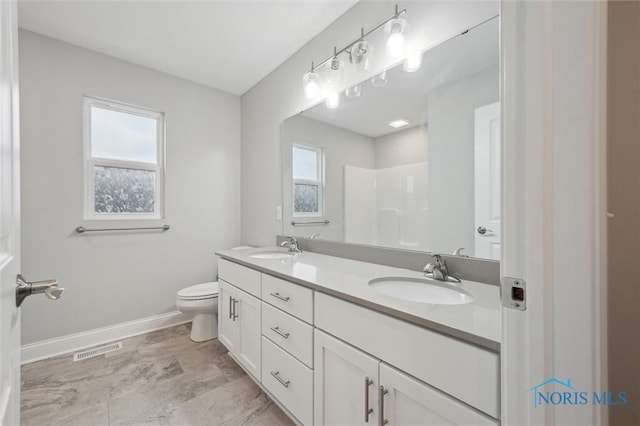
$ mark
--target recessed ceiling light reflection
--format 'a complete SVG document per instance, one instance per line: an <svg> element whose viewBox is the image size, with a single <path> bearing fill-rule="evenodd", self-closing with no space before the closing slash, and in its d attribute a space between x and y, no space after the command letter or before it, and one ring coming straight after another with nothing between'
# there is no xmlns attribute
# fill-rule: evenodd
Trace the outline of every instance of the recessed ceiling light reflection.
<svg viewBox="0 0 640 426"><path fill-rule="evenodd" d="M395 120L389 123L388 122L389 126L396 128L400 128L408 125L409 123L407 120L403 119L398 119L400 120Z"/></svg>

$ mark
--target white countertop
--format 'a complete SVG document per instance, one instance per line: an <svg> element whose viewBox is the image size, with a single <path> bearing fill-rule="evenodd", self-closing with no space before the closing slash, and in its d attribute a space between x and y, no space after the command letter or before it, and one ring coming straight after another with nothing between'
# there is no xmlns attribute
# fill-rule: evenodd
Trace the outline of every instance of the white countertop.
<svg viewBox="0 0 640 426"><path fill-rule="evenodd" d="M220 251L215 253L220 257L302 285L346 300L412 323L423 326L496 351L500 349L501 331L501 304L498 286L464 280L460 286L474 294L474 301L459 305L444 305L413 302L384 295L370 288L368 283L372 278L387 277L404 277L423 278L423 274L419 272L309 252L304 252L287 259L257 259L248 256L257 252L281 250L273 247Z"/></svg>

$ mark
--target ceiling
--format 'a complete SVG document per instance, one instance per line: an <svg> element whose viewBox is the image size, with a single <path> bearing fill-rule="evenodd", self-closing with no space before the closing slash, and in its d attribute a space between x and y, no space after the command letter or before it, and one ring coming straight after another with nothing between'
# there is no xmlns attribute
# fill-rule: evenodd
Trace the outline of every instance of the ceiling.
<svg viewBox="0 0 640 426"><path fill-rule="evenodd" d="M443 86L484 70L495 69L496 79L498 78L499 52L499 19L495 18L487 22L432 48L424 53L422 65L419 71L411 73L404 72L401 64L387 71L387 84L382 87L375 87L367 80L361 83L361 95L356 98L348 98L342 94L339 107L335 109L328 109L323 102L303 112L304 116L370 137L375 138L426 123L429 94L434 88ZM410 122L409 126L396 129L390 127L388 123L402 118Z"/></svg>
<svg viewBox="0 0 640 426"><path fill-rule="evenodd" d="M71 1L49 0L45 1L19 0L19 26L25 29L234 94L242 95L313 38L359 0L317 0L275 1L219 0L215 1L167 0L97 0Z"/></svg>

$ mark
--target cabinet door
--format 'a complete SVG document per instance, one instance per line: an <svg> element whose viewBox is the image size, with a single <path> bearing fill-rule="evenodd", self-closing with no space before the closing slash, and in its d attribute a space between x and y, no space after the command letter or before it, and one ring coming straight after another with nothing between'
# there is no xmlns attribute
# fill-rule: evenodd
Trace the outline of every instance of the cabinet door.
<svg viewBox="0 0 640 426"><path fill-rule="evenodd" d="M463 425L467 426L476 425L499 425L498 421L468 406L424 383L381 362L380 367L380 389L383 393L379 406L384 420L388 420L388 425Z"/></svg>
<svg viewBox="0 0 640 426"><path fill-rule="evenodd" d="M315 329L314 337L314 425L376 425L378 417L378 360L327 334Z"/></svg>
<svg viewBox="0 0 640 426"><path fill-rule="evenodd" d="M235 310L238 333L237 343L233 352L239 361L251 373L259 380L261 376L261 301L255 297L239 289L234 289L236 293Z"/></svg>
<svg viewBox="0 0 640 426"><path fill-rule="evenodd" d="M234 353L238 337L238 327L236 322L233 317L233 301L236 296L236 292L234 287L224 281L220 280L219 282L218 307L218 337L220 342L232 353Z"/></svg>

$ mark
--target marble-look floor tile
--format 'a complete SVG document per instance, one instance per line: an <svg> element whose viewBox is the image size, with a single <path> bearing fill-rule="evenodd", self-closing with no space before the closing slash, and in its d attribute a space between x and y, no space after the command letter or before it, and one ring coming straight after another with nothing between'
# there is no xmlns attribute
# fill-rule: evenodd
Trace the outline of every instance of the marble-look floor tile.
<svg viewBox="0 0 640 426"><path fill-rule="evenodd" d="M145 385L135 392L121 395L110 398L110 412L111 424L129 424L136 421L140 421L150 417L166 416L171 406L181 404L227 384L228 380L221 374L213 377L204 378L196 373L182 375L161 383Z"/></svg>
<svg viewBox="0 0 640 426"><path fill-rule="evenodd" d="M59 425L164 425L176 426L233 425L251 425L288 426L292 424L288 417L273 403L228 355L226 349L217 339L196 344L189 339L190 325L177 326L121 340L124 349L74 363L70 354L22 366L22 425Z"/></svg>
<svg viewBox="0 0 640 426"><path fill-rule="evenodd" d="M243 413L223 423L224 426L294 426L294 424L284 412L273 402L269 401L267 404L252 412L247 413Z"/></svg>
<svg viewBox="0 0 640 426"><path fill-rule="evenodd" d="M256 411L261 409L271 403L268 398L249 377L246 375L214 390L172 408L168 414L169 424L176 424L199 425L205 426L210 425L222 425L234 418L239 422L243 416L248 419Z"/></svg>

